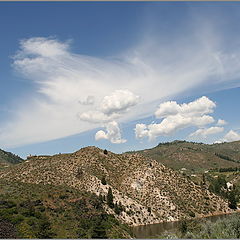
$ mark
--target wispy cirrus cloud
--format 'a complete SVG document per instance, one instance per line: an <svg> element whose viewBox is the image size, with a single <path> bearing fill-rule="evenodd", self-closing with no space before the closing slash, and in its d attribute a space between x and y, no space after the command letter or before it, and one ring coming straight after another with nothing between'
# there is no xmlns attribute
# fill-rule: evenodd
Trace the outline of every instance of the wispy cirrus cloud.
<svg viewBox="0 0 240 240"><path fill-rule="evenodd" d="M71 48L72 41L61 41L55 38L34 37L20 41L19 49L16 53L13 62L13 66L17 72L33 83L35 87L29 95L22 99L15 99L15 104L11 110L15 113L0 123L0 143L2 147L11 147L50 140L65 137L99 127L116 119L120 122L124 122L142 117L148 116L153 113L157 103L189 91L201 93L202 89L208 84L208 89L228 88L240 75L240 49L227 49L215 44L215 39L224 37L224 35L219 35L209 40L207 45L202 39L195 39L192 35L184 36L184 41L180 37L170 44L158 41L158 36L154 36L150 39L141 41L134 47L126 50L117 56L107 57L92 57L73 52ZM128 91L126 96L133 99L121 105L113 104L114 100L113 94L120 90ZM174 124L175 120L178 126L183 127L189 123L179 115L178 119L169 116L167 122L174 132L176 128ZM158 125L152 125L148 130L155 132L169 132ZM214 121L210 116L199 116L202 125ZM134 96L139 96L141 100L137 105ZM107 117L105 120L100 123L100 119ZM130 107L132 111L124 111Z"/></svg>

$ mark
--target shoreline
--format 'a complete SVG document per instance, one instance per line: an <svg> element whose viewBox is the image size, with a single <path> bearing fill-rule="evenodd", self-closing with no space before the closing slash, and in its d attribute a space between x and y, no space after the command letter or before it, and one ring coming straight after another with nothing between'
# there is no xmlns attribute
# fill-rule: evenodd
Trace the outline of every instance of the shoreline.
<svg viewBox="0 0 240 240"><path fill-rule="evenodd" d="M230 212L223 213L221 212L214 213L210 214L195 218L193 219L199 219L211 217L215 216L228 215L235 213L240 213L240 208L239 208L235 210L233 210Z"/></svg>
<svg viewBox="0 0 240 240"><path fill-rule="evenodd" d="M217 216L221 216L228 215L236 213L240 213L240 208L239 208L235 210L230 211L232 212L228 212L222 213L224 212L219 212L208 214L203 216L199 216L194 218L186 219L188 221L200 219L212 217ZM176 223L182 221L180 220L175 220L171 221L161 221L157 223L147 224L142 224L134 226L130 226L132 229L140 227L150 226L159 225L157 224L172 223Z"/></svg>

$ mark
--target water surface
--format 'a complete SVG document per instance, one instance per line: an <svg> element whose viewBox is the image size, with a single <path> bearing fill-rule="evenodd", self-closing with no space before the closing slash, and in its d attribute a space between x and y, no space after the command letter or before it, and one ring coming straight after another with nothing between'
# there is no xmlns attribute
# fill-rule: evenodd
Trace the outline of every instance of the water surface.
<svg viewBox="0 0 240 240"><path fill-rule="evenodd" d="M175 233L178 229L180 223L179 221L177 222L167 222L155 224L151 224L142 226L133 227L133 231L137 239L138 238L158 238L164 234L164 232L169 231L167 232ZM210 220L211 222L215 222L219 219L227 218L231 216L233 214L224 214L222 215L212 216L204 218L206 220Z"/></svg>

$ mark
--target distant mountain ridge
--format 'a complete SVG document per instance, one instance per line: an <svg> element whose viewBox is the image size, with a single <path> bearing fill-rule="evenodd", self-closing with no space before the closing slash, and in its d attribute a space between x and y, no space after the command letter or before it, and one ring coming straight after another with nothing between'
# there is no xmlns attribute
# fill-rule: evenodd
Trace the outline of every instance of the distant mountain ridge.
<svg viewBox="0 0 240 240"><path fill-rule="evenodd" d="M70 154L59 154L52 156L46 156L43 158L35 156L28 160L12 166L0 171L0 179L10 182L20 182L44 185L67 186L81 191L85 191L96 194L103 201L106 212L113 215L122 222L134 226L163 222L164 221L174 221L186 218L200 217L215 214L227 213L232 211L228 206L228 202L220 197L210 192L203 186L198 185L193 182L179 173L170 169L157 161L137 153L133 154L117 154L94 147L87 147ZM114 208L108 204L108 196L110 188L112 191Z"/></svg>
<svg viewBox="0 0 240 240"><path fill-rule="evenodd" d="M10 152L5 151L0 149L0 167L8 166L14 164L16 164L22 162L23 160L22 158Z"/></svg>
<svg viewBox="0 0 240 240"><path fill-rule="evenodd" d="M193 142L181 141L175 141L171 142L161 143L155 147L148 149L137 151L135 152L156 160L161 163L175 170L180 170L181 168L185 168L189 170L199 172L210 169L222 168L233 167L240 167L240 141L226 143L214 144L206 144ZM134 152L128 152L131 153L136 153Z"/></svg>

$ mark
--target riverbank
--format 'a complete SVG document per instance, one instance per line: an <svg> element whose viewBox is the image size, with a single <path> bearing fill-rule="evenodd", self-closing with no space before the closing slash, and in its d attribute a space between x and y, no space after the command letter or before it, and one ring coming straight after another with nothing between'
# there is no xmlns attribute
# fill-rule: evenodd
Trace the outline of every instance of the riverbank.
<svg viewBox="0 0 240 240"><path fill-rule="evenodd" d="M209 214L201 216L199 216L195 219L206 218L215 216L226 215L227 215L235 213L240 213L240 208L236 209L238 210L234 210L227 212L224 213L220 212L216 212Z"/></svg>
<svg viewBox="0 0 240 240"><path fill-rule="evenodd" d="M157 238L165 232L167 232L176 233L178 229L181 222L181 221L177 220L179 221L160 222L162 223L144 225L138 226L132 228L133 232L137 239L138 238ZM240 209L237 210L225 213L220 212L218 213L210 214L203 216L197 217L193 219L189 219L189 221L194 220L202 220L204 219L209 220L212 222L214 222L225 217L231 216L233 214L238 214L240 213Z"/></svg>

